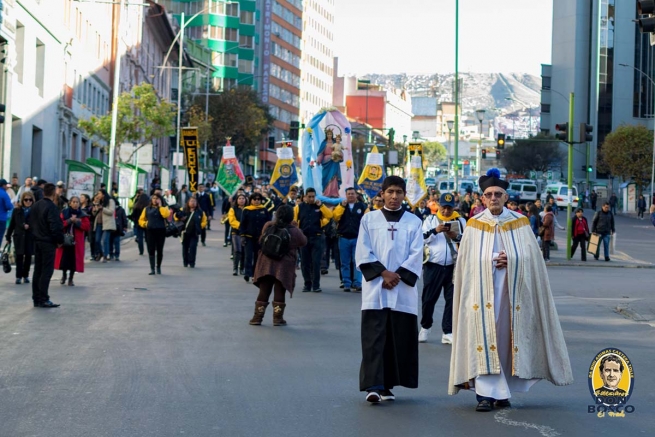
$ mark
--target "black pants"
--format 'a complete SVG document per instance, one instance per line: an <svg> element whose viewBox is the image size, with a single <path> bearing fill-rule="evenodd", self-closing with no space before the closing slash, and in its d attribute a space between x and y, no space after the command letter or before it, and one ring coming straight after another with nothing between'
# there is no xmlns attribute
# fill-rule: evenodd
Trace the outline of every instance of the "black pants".
<svg viewBox="0 0 655 437"><path fill-rule="evenodd" d="M340 271L341 265L340 260L339 241L339 237L330 238L325 236L325 252L324 256L322 260L322 269L327 270L329 269L331 259L334 259L336 269Z"/></svg>
<svg viewBox="0 0 655 437"><path fill-rule="evenodd" d="M148 253L151 258L151 267L154 267L152 261L156 256L156 263L157 267L161 267L161 265L163 258L163 250L166 238L166 229L147 229L146 233L147 235L147 245Z"/></svg>
<svg viewBox="0 0 655 437"><path fill-rule="evenodd" d="M31 264L31 254L15 254L16 268L16 278L19 279L24 278L28 278L29 276Z"/></svg>
<svg viewBox="0 0 655 437"><path fill-rule="evenodd" d="M452 315L453 295L454 287L453 283L454 265L444 266L429 262L424 265L424 285L422 295L422 318L420 323L423 329L430 329L433 324L433 317L435 306L441 294L442 288L444 291L445 306L442 321L442 329L444 334L448 334L452 333Z"/></svg>
<svg viewBox="0 0 655 437"><path fill-rule="evenodd" d="M195 266L196 261L196 257L198 242L198 235L185 233L183 239L182 246L183 264L186 268L186 265Z"/></svg>
<svg viewBox="0 0 655 437"><path fill-rule="evenodd" d="M244 260L245 254L242 245L242 238L244 238L232 232L232 240L233 262L233 269L239 271L239 265L242 271L244 268Z"/></svg>
<svg viewBox="0 0 655 437"><path fill-rule="evenodd" d="M245 269L244 276L252 277L254 273L254 268L257 262L258 254L260 247L259 243L255 239L246 237L242 237L246 240L245 249Z"/></svg>
<svg viewBox="0 0 655 437"><path fill-rule="evenodd" d="M224 224L225 228L224 240L225 244L230 244L231 242L231 227L229 223L230 222L227 222Z"/></svg>
<svg viewBox="0 0 655 437"><path fill-rule="evenodd" d="M581 253L581 259L582 261L586 261L586 257L587 251L586 244L587 240L585 235L581 235L573 237L573 240L571 252L571 257L572 259L575 253L575 252L578 247L578 245L580 245Z"/></svg>
<svg viewBox="0 0 655 437"><path fill-rule="evenodd" d="M263 302L268 302L271 294L274 290L274 302L284 303L286 290L281 282L273 276L268 275L258 279L259 290L259 294L256 301Z"/></svg>
<svg viewBox="0 0 655 437"><path fill-rule="evenodd" d="M544 260L549 260L550 258L550 248L551 240L545 241L546 240L542 240L542 251Z"/></svg>
<svg viewBox="0 0 655 437"><path fill-rule="evenodd" d="M638 218L642 218L642 219L644 218L644 214L645 210L646 209L640 208L638 210Z"/></svg>
<svg viewBox="0 0 655 437"><path fill-rule="evenodd" d="M41 303L51 300L48 293L50 281L54 272L54 267L56 246L52 243L36 241L35 244L35 263L32 284L33 299L34 303Z"/></svg>
<svg viewBox="0 0 655 437"><path fill-rule="evenodd" d="M305 288L315 290L320 289L321 267L321 263L324 252L325 239L324 235L307 236L308 244L301 248L301 267Z"/></svg>

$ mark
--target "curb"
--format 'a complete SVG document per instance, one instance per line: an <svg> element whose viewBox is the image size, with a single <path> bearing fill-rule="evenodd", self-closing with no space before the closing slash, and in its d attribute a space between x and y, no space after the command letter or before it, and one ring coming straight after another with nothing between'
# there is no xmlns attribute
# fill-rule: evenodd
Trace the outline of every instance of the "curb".
<svg viewBox="0 0 655 437"><path fill-rule="evenodd" d="M627 307L618 307L614 310L618 313L626 317L635 321L641 322L645 322L648 321L648 320L633 310Z"/></svg>
<svg viewBox="0 0 655 437"><path fill-rule="evenodd" d="M644 269L655 269L655 265L651 264L601 264L569 263L562 263L552 262L550 263L546 263L547 267L576 267L599 268L621 268Z"/></svg>

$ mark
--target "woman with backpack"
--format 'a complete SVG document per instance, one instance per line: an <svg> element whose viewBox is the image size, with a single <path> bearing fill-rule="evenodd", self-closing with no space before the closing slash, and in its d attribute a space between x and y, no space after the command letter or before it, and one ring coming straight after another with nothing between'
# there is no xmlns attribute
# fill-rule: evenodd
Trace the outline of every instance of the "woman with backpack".
<svg viewBox="0 0 655 437"><path fill-rule="evenodd" d="M245 263L244 280L248 283L253 275L253 270L257 262L258 253L260 248L260 238L264 225L271 220L271 213L262 205L263 196L259 193L250 194L250 205L244 208L241 221L239 228L239 235L242 240L242 245L245 249Z"/></svg>
<svg viewBox="0 0 655 437"><path fill-rule="evenodd" d="M203 211L198 207L197 199L191 196L184 207L175 213L175 221L183 221L184 225L181 229L183 263L184 267L195 268L198 240L202 230L206 228L207 224L207 217Z"/></svg>
<svg viewBox="0 0 655 437"><path fill-rule="evenodd" d="M253 325L261 325L269 302L270 295L274 291L273 306L273 326L279 326L287 325L283 317L285 309L285 294L288 290L291 296L295 286L297 249L307 244L307 239L301 230L293 223L294 217L294 209L288 205L282 205L277 210L274 221L267 222L263 229L260 242L262 249L255 268L254 277L254 283L259 289L254 315L248 324Z"/></svg>

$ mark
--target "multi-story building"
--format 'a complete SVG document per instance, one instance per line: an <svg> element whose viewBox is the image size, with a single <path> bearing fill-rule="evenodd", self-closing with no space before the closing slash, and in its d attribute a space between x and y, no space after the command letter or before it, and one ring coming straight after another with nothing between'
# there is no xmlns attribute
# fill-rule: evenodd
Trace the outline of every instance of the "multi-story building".
<svg viewBox="0 0 655 437"><path fill-rule="evenodd" d="M652 78L655 73L654 55L647 35L642 35L634 21L637 17L635 2L626 2L615 0L602 0L595 2L580 0L555 0L553 6L553 26L552 65L542 65L541 132L555 133L555 124L568 121L569 103L569 92L575 92L575 124L573 128L576 142L579 136L578 123L587 123L594 126L594 139L590 147L589 160L594 170L589 177L593 180L606 175L596 175L596 162L599 148L608 134L621 123L651 125L655 112L653 108L653 88L648 77L633 68L639 69ZM582 168L586 163L586 146L576 144L573 167L575 180L585 179L586 175Z"/></svg>
<svg viewBox="0 0 655 437"><path fill-rule="evenodd" d="M300 121L306 123L322 108L332 106L334 54L334 11L335 7L334 0L304 0L302 45L300 111Z"/></svg>

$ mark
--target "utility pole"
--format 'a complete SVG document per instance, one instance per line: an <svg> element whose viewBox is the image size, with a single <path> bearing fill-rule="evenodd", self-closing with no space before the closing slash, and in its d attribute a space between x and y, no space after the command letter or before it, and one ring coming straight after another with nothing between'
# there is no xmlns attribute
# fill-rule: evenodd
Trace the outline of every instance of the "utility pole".
<svg viewBox="0 0 655 437"><path fill-rule="evenodd" d="M455 125L454 127L455 131L454 154L454 182L455 190L459 191L458 178L459 164L458 166L459 156L458 158L459 150L458 151L459 143L459 66L458 68L459 55L458 51L459 45L459 0L456 0L455 21L455 88Z"/></svg>
<svg viewBox="0 0 655 437"><path fill-rule="evenodd" d="M182 90L182 74L184 47L185 13L181 12L180 24L181 28L179 33L180 37L179 48L178 71L178 84L177 107L176 141L176 152L175 156L177 161L174 167L175 171L174 179L178 177L180 164L181 121ZM181 180L179 184L183 184Z"/></svg>
<svg viewBox="0 0 655 437"><path fill-rule="evenodd" d="M570 218L572 215L572 204L573 198L572 194L573 180L573 144L574 140L573 137L574 115L574 93L570 92L569 109L569 119L568 123L569 127L568 132L568 187L567 194L568 192L567 207L567 260L571 260L572 227L570 224Z"/></svg>

